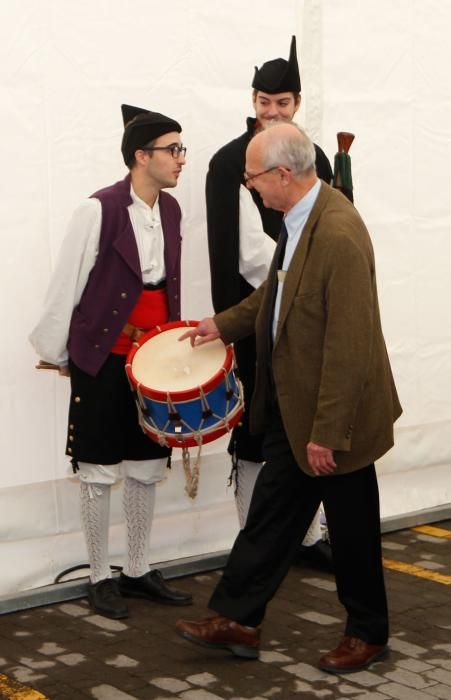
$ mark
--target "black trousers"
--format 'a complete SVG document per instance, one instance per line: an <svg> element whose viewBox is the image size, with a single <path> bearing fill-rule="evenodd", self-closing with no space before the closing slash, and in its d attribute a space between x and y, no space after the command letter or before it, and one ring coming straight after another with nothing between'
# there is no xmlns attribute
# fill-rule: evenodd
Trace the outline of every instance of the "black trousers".
<svg viewBox="0 0 451 700"><path fill-rule="evenodd" d="M171 449L161 446L147 437L140 427L136 404L125 371L126 356L111 353L95 377L89 375L83 371L70 359L71 395L69 408L68 437L66 448L66 454L72 457L72 462L84 462L107 465L117 464L123 460L147 460L168 457Z"/></svg>
<svg viewBox="0 0 451 700"><path fill-rule="evenodd" d="M321 501L324 506L331 543L339 599L347 613L345 634L359 638L373 644L385 644L388 637L388 615L382 563L378 488L374 464L348 474L323 477L311 477L302 472L295 461L280 420L276 420L275 425L266 436L263 447L265 462L256 483L246 526L237 537L222 577L209 602L211 609L244 625L257 626L262 622L268 604L286 575L298 547L304 536Z"/></svg>

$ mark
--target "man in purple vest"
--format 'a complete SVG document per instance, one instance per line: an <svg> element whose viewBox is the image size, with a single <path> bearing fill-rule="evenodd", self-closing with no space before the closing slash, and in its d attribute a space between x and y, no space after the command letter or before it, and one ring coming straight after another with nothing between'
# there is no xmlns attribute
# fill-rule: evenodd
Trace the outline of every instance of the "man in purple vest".
<svg viewBox="0 0 451 700"><path fill-rule="evenodd" d="M164 478L170 450L151 441L139 427L136 407L124 369L126 356L134 340L156 325L180 318L181 211L177 201L163 189L175 187L185 161L186 148L181 143L179 123L161 114L122 104L124 131L121 150L129 172L125 179L98 191L78 207L73 215L47 295L43 315L29 338L43 362L56 365L62 375L71 376L71 393L66 453L80 479L81 518L90 564L89 602L96 612L110 618L126 618L129 612L124 597L138 597L173 605L188 605L193 601L190 595L169 587L158 570L149 571L147 554L155 497L155 484ZM123 502L127 533L127 559L118 581L112 579L108 558L109 507L111 486L122 478L124 482Z"/></svg>

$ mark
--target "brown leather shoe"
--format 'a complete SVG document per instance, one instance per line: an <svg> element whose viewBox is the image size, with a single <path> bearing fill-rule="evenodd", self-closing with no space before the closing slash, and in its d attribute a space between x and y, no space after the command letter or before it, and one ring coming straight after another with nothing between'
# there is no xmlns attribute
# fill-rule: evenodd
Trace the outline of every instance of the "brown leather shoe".
<svg viewBox="0 0 451 700"><path fill-rule="evenodd" d="M198 622L179 619L176 623L176 630L179 635L196 644L210 648L230 650L235 656L251 659L257 659L260 641L260 627L251 627L243 626L236 622L221 616L214 616Z"/></svg>
<svg viewBox="0 0 451 700"><path fill-rule="evenodd" d="M346 673L358 671L364 669L373 662L382 658L388 651L387 645L373 645L354 637L344 636L337 648L321 657L319 661L319 668L325 671L333 673Z"/></svg>

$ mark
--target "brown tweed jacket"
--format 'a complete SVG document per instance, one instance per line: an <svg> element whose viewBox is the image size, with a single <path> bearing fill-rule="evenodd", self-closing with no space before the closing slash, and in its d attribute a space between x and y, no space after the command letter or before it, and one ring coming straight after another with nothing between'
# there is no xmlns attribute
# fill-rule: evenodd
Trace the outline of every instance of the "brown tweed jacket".
<svg viewBox="0 0 451 700"><path fill-rule="evenodd" d="M265 283L241 303L214 317L223 338L230 343L255 331L257 340L256 386L251 405L251 430L262 433L269 425L272 387L267 367L271 364L283 423L295 458L304 472L311 473L307 460L306 446L309 441L333 449L338 468L336 473L350 472L366 466L382 456L393 444L393 424L402 412L393 379L381 327L376 284L374 255L368 231L354 206L340 193L323 183L315 204L306 224L285 278L277 332L271 355L268 340L269 316L271 303L269 285ZM273 261L268 280L275 274L276 260Z"/></svg>

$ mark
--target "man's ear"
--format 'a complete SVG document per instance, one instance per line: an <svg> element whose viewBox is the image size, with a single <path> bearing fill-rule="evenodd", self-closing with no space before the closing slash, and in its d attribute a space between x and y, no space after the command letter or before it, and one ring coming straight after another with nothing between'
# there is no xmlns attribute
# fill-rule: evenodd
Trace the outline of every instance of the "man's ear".
<svg viewBox="0 0 451 700"><path fill-rule="evenodd" d="M289 185L292 179L292 171L291 169L284 166L278 166L278 171L280 175L281 181L282 186L286 186Z"/></svg>
<svg viewBox="0 0 451 700"><path fill-rule="evenodd" d="M142 149L137 149L135 152L135 162L141 165L144 165L146 161L147 156L152 154L150 154Z"/></svg>

